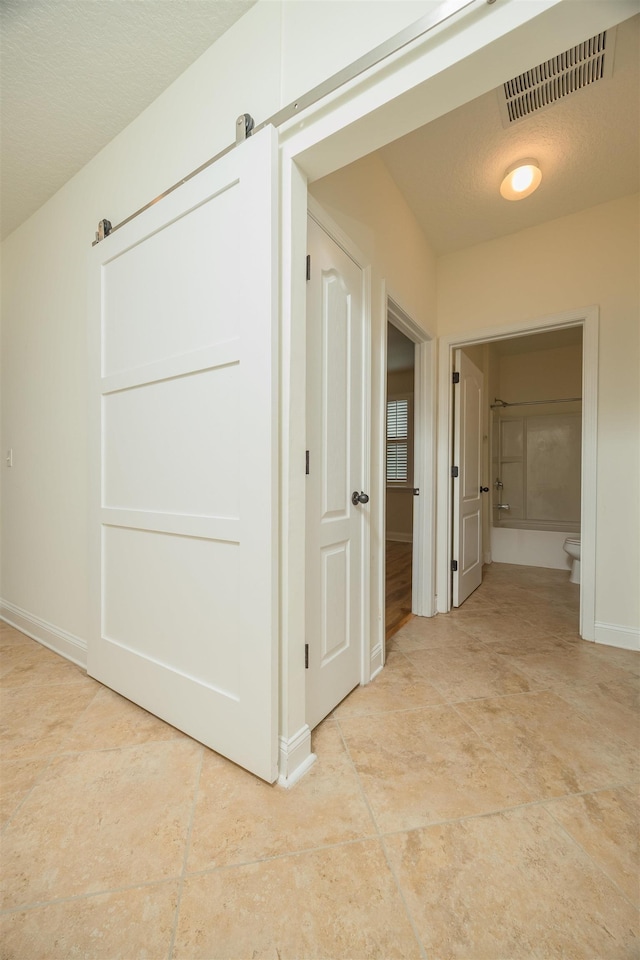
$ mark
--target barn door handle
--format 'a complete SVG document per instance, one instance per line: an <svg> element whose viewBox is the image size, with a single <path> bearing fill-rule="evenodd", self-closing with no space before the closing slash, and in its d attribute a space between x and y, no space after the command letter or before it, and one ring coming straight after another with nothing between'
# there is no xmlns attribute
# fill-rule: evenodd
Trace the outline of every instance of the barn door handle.
<svg viewBox="0 0 640 960"><path fill-rule="evenodd" d="M352 495L352 504L355 505L361 504L365 504L369 502L369 496L363 492L358 493L357 491L354 491Z"/></svg>

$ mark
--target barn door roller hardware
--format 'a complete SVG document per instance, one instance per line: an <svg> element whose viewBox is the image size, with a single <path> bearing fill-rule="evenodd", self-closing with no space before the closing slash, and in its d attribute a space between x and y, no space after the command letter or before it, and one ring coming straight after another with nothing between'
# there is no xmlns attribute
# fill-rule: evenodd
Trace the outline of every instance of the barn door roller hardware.
<svg viewBox="0 0 640 960"><path fill-rule="evenodd" d="M247 139L253 131L256 123L249 113L244 113L237 118L236 125L236 145Z"/></svg>
<svg viewBox="0 0 640 960"><path fill-rule="evenodd" d="M104 219L99 221L98 228L95 235L95 243L99 242L111 233L112 229L112 223L108 220Z"/></svg>
<svg viewBox="0 0 640 960"><path fill-rule="evenodd" d="M393 36L283 108L266 120L256 126L252 117L246 113L239 116L236 122L235 141L154 199L110 229L109 234L120 228L218 160L255 133L270 125L277 127L296 116L306 109L396 53L478 0L445 0L434 9ZM99 229L94 244L100 242L108 233L99 236ZM484 0L488 5L495 0Z"/></svg>

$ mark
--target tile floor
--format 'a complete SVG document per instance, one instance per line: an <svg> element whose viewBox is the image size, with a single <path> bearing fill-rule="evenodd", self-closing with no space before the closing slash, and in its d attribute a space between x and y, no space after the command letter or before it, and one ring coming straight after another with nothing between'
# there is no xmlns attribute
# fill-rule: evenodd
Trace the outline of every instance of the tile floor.
<svg viewBox="0 0 640 960"><path fill-rule="evenodd" d="M86 677L83 672L4 624L0 625L2 712L2 903L0 907L1 960L221 958L407 958L628 960L640 956L638 860L638 679L640 655L581 642L576 632L578 591L563 573L493 564L482 586L457 612L430 620L411 619L390 641L387 667L372 685L354 691L313 734L318 762L291 791L266 785Z"/></svg>

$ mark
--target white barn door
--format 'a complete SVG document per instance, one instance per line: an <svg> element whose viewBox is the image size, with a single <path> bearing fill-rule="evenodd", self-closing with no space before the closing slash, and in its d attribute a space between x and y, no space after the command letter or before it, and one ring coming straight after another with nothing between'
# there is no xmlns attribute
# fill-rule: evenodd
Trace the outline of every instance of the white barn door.
<svg viewBox="0 0 640 960"><path fill-rule="evenodd" d="M92 490L92 631L88 653L89 675L271 783L277 776L277 202L277 137L272 127L264 129L108 237L91 251L91 312L93 473Z"/></svg>

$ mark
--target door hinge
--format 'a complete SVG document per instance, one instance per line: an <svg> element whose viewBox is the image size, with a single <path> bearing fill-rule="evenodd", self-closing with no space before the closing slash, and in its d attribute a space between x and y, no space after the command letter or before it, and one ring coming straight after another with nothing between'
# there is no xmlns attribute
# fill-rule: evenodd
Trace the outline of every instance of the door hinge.
<svg viewBox="0 0 640 960"><path fill-rule="evenodd" d="M310 470L310 454L309 450L306 450L305 463L305 474L309 476Z"/></svg>
<svg viewBox="0 0 640 960"><path fill-rule="evenodd" d="M452 560L451 563L451 571L453 572L457 572L458 568L458 561L456 560Z"/></svg>
<svg viewBox="0 0 640 960"><path fill-rule="evenodd" d="M413 488L413 495L415 496L419 496L420 492L419 488Z"/></svg>
<svg viewBox="0 0 640 960"><path fill-rule="evenodd" d="M454 478L458 478L459 474L459 470L458 466L452 466L451 469L451 477Z"/></svg>
<svg viewBox="0 0 640 960"><path fill-rule="evenodd" d="M308 282L311 278L311 256L307 254L306 261L306 279Z"/></svg>
<svg viewBox="0 0 640 960"><path fill-rule="evenodd" d="M309 644L305 644L305 669L309 669Z"/></svg>
<svg viewBox="0 0 640 960"><path fill-rule="evenodd" d="M460 381L460 373L458 372L453 372L452 377L452 383L457 385Z"/></svg>

